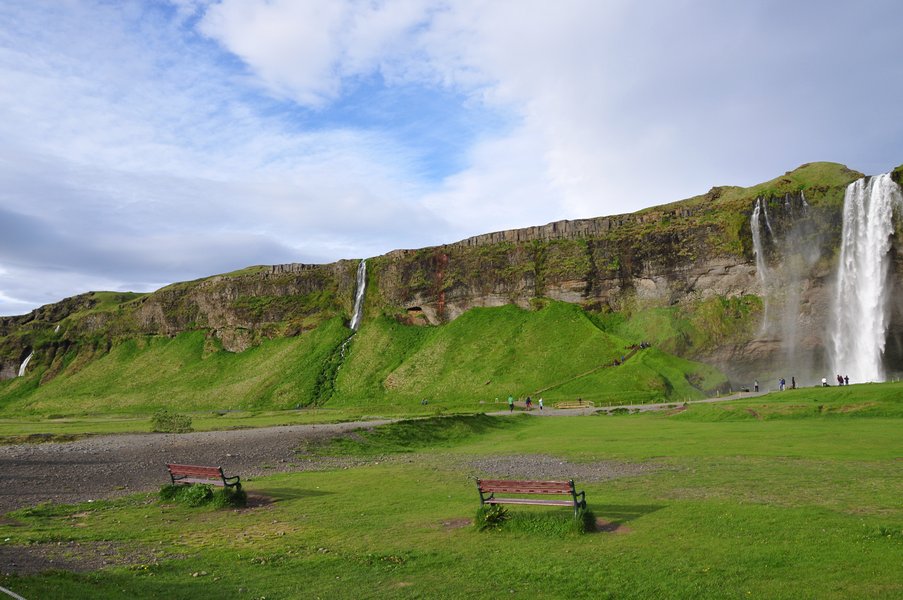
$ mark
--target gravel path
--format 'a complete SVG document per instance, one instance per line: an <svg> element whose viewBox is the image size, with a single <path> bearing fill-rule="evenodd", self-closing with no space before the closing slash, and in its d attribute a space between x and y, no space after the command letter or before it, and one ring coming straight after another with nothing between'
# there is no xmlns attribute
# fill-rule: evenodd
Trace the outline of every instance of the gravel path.
<svg viewBox="0 0 903 600"><path fill-rule="evenodd" d="M366 429L390 422L385 419L363 422L287 426L267 428L181 434L133 434L98 436L72 442L0 446L0 471L4 480L0 490L0 515L16 508L36 505L41 502L72 503L158 489L168 478L165 463L197 464L222 466L227 475L239 474L243 480L266 473L322 469L350 459L299 459L293 451L304 441L320 439L359 429Z"/></svg>

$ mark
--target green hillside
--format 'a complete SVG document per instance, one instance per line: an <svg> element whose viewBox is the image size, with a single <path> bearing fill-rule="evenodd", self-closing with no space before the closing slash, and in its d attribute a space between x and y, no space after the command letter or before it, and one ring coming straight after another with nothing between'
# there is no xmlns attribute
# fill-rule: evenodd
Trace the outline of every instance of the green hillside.
<svg viewBox="0 0 903 600"><path fill-rule="evenodd" d="M366 322L341 354L342 343L351 332L337 318L296 337L269 340L240 353L227 352L202 331L186 332L172 338L160 336L127 339L104 351L69 355L61 372L38 386L45 372L39 368L20 378L0 382L0 409L6 414L69 414L146 412L165 407L187 411L250 409L282 409L314 405L337 408L379 410L386 413L444 409L470 411L490 410L496 398L523 397L551 387L544 395L548 400L581 398L610 402L696 398L726 382L723 376L707 366L680 359L655 349L643 349L621 366L612 366L613 361L631 353L628 348L635 341L601 330L579 306L550 301L533 311L510 306L473 309L451 323L435 327L405 325L385 316Z"/></svg>

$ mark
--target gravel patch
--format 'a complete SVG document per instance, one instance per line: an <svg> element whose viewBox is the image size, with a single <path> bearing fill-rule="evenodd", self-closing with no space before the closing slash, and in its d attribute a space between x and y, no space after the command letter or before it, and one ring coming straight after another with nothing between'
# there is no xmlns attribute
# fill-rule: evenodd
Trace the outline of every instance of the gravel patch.
<svg viewBox="0 0 903 600"><path fill-rule="evenodd" d="M0 514L19 508L33 506L42 502L72 503L155 490L169 481L165 463L177 463L222 466L227 475L238 474L244 482L267 473L332 469L369 462L361 459L299 457L294 450L305 441L325 439L351 431L370 428L391 422L386 419L364 422L289 426L266 428L180 434L131 434L88 437L73 442L0 446L0 468L4 485L0 487Z"/></svg>
<svg viewBox="0 0 903 600"><path fill-rule="evenodd" d="M488 477L504 479L549 480L575 480L575 482L596 482L644 474L661 469L661 466L647 463L631 463L612 461L574 462L544 454L530 454L528 455L504 455L483 457L471 461L467 464L473 471L474 476Z"/></svg>

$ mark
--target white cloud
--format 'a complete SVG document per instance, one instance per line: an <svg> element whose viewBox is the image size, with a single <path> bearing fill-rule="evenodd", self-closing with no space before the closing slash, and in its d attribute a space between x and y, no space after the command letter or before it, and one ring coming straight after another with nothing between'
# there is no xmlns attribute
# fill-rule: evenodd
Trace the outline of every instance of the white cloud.
<svg viewBox="0 0 903 600"><path fill-rule="evenodd" d="M575 0L558 2L383 0L172 0L169 9L155 3L82 1L47 5L20 0L0 4L0 212L22 227L0 244L0 314L95 287L148 286L263 262L331 260L447 241L473 234L561 219L625 212L703 192L715 184L753 184L811 160L837 160L873 173L903 161L903 127L897 100L903 91L902 39L895 30L898 7L893 0L869 2L868 9L846 4L760 2L741 5L710 0L646 2ZM430 136L413 133L411 122L437 123L457 114L499 114L506 125L459 133L452 118ZM398 98L399 106L369 106L369 91L392 103L398 90L442 91L452 108L434 104L423 117L415 94ZM461 155L435 158L439 175L423 176L423 148L432 145Z"/></svg>
<svg viewBox="0 0 903 600"><path fill-rule="evenodd" d="M317 107L337 98L341 93L343 79L376 72L384 60L400 50L399 42L427 16L429 3L424 0L403 0L392 2L380 2L341 0L315 0L300 2L289 0L225 0L208 8L199 26L201 32L222 44L247 64L266 87L276 94L294 99L302 104Z"/></svg>

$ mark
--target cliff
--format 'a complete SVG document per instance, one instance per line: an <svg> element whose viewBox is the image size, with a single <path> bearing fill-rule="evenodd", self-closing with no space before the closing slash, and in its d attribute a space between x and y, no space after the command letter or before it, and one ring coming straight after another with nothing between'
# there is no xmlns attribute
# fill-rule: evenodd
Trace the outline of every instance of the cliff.
<svg viewBox="0 0 903 600"><path fill-rule="evenodd" d="M476 236L456 243L415 250L397 250L369 260L365 320L384 314L406 324L435 325L450 322L472 308L514 304L526 309L545 298L577 304L596 316L599 323L660 343L667 351L712 362L741 382L766 369L776 353L789 351L778 327L762 328L764 303L793 308L802 316L794 333L795 350L804 348L815 357L822 351L828 302L825 283L830 274L839 237L844 186L863 175L834 163L813 163L751 188L717 187L700 196L631 214L569 221ZM357 260L323 265L282 265L258 267L165 287L151 294L89 293L40 308L25 316L0 318L0 378L13 377L25 356L35 351L30 368L43 365L45 382L71 365L77 355L86 361L118 341L138 336L173 336L186 331L203 331L214 346L238 353L267 339L297 336L338 315L348 320L353 301ZM760 198L770 211L773 229L764 249L769 265L800 290L795 295L766 287L757 275L750 224L753 207Z"/></svg>

